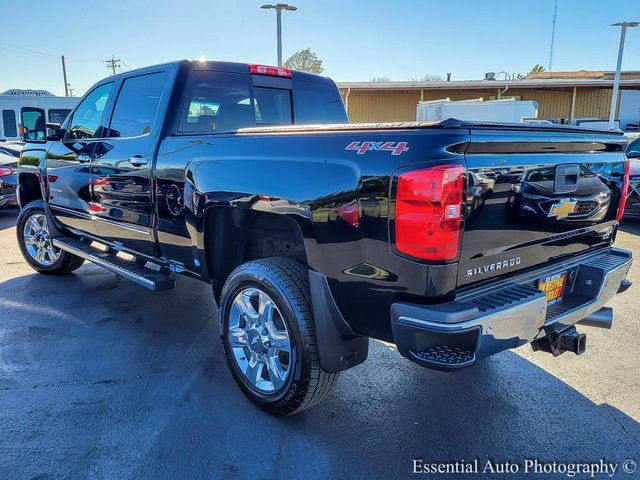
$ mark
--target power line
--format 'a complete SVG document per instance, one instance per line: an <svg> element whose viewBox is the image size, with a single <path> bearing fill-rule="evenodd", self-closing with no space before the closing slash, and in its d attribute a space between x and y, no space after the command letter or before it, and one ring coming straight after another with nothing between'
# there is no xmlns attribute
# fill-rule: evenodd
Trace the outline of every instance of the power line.
<svg viewBox="0 0 640 480"><path fill-rule="evenodd" d="M60 58L60 54L55 54L34 50L20 46L12 45L5 42L0 42L0 49L11 52L20 54L43 58L58 59ZM70 57L65 55L65 59L68 63L69 61L76 62L100 62L99 60L82 58Z"/></svg>

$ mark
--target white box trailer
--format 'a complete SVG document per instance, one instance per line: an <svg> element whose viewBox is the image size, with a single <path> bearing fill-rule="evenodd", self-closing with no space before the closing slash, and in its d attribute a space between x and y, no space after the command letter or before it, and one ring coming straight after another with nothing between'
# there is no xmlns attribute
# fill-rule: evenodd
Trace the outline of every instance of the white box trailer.
<svg viewBox="0 0 640 480"><path fill-rule="evenodd" d="M47 123L53 123L62 124L70 112L80 102L80 97L58 97L45 90L27 90L13 89L0 94L0 141L15 141L20 140L20 124L33 128L29 123L34 116L30 114L32 108L44 109Z"/></svg>
<svg viewBox="0 0 640 480"><path fill-rule="evenodd" d="M450 118L462 120L516 123L521 123L526 120L537 119L538 105L536 101L522 101L511 98L485 101L481 98L471 100L455 101L446 98L440 100L418 102L416 120L421 121L440 121Z"/></svg>

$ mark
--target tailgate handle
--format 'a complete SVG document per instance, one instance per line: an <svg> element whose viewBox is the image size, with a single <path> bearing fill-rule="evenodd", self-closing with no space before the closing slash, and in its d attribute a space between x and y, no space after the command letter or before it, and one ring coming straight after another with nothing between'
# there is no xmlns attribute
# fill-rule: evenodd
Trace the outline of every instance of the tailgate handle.
<svg viewBox="0 0 640 480"><path fill-rule="evenodd" d="M577 164L569 164L565 165L558 165L556 168L554 186L554 193L567 193L576 191L578 187L578 180L580 173L580 166Z"/></svg>

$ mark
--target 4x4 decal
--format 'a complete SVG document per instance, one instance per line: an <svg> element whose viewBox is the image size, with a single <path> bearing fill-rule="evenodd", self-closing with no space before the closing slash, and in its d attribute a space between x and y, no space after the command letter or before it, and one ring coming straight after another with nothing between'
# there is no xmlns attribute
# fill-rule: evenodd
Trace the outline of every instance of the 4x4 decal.
<svg viewBox="0 0 640 480"><path fill-rule="evenodd" d="M344 150L352 151L356 151L357 154L364 154L368 151L390 151L392 155L399 155L409 150L408 142L380 142L365 141L361 142L351 142Z"/></svg>

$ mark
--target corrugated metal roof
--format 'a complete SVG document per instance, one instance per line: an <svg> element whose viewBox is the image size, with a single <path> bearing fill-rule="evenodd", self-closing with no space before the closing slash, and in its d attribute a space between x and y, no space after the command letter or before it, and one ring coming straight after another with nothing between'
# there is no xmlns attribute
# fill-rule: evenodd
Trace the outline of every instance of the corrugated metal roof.
<svg viewBox="0 0 640 480"><path fill-rule="evenodd" d="M413 90L446 89L494 89L507 87L512 88L551 88L594 87L606 88L613 86L613 80L603 79L525 79L521 80L475 80L434 82L430 81L400 81L378 82L337 82L338 88L357 90ZM620 87L640 87L640 79L630 80L620 80Z"/></svg>

